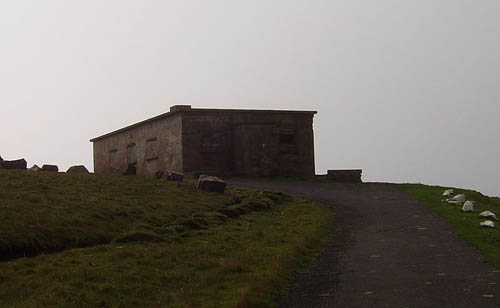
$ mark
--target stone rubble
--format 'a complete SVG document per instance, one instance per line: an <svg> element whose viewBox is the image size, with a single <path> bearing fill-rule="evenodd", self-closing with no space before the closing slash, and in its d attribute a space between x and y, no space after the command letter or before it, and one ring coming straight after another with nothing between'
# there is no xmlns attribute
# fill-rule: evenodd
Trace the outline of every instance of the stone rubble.
<svg viewBox="0 0 500 308"><path fill-rule="evenodd" d="M42 170L39 166L35 164L36 165L34 165L30 168L28 169L31 171L37 172Z"/></svg>
<svg viewBox="0 0 500 308"><path fill-rule="evenodd" d="M207 190L205 191L224 193L225 189L227 185L224 181L217 177L213 176L201 175L199 178L197 186L198 191L199 190Z"/></svg>
<svg viewBox="0 0 500 308"><path fill-rule="evenodd" d="M474 202L472 201L466 201L463 206L462 210L465 212L473 212L474 208Z"/></svg>
<svg viewBox="0 0 500 308"><path fill-rule="evenodd" d="M65 172L70 173L81 173L86 174L90 173L87 168L83 165L74 165L76 166L72 166Z"/></svg>
<svg viewBox="0 0 500 308"><path fill-rule="evenodd" d="M460 194L456 195L452 198L447 201L459 201L460 203L464 203L466 200L466 195L464 194Z"/></svg>
<svg viewBox="0 0 500 308"><path fill-rule="evenodd" d="M443 193L444 198L445 197L449 197L450 196L454 193L454 189L447 189L449 190L445 190Z"/></svg>
<svg viewBox="0 0 500 308"><path fill-rule="evenodd" d="M41 169L40 171L51 172L58 172L59 170L58 166L56 165L44 164Z"/></svg>
<svg viewBox="0 0 500 308"><path fill-rule="evenodd" d="M8 161L6 160L1 160L0 163L0 169L22 170L26 170L27 168L27 163L25 159L19 159L17 160Z"/></svg>
<svg viewBox="0 0 500 308"><path fill-rule="evenodd" d="M491 218L495 219L493 220L498 220L495 213L494 213L490 211L484 211L479 214L480 217Z"/></svg>
<svg viewBox="0 0 500 308"><path fill-rule="evenodd" d="M495 228L495 223L492 221L488 220L483 222L482 223L481 221L480 226L485 227Z"/></svg>

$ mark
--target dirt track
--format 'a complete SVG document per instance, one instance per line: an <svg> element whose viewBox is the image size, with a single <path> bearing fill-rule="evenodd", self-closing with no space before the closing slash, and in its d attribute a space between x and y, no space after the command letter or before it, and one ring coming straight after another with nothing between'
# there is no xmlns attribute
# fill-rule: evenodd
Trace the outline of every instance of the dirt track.
<svg viewBox="0 0 500 308"><path fill-rule="evenodd" d="M334 236L310 273L300 273L288 295L280 300L280 307L479 307L500 307L500 271L485 263L484 259L474 247L454 235L451 227L422 204L395 187L381 184L288 183L268 181L237 180L230 184L282 191L327 205L335 214Z"/></svg>

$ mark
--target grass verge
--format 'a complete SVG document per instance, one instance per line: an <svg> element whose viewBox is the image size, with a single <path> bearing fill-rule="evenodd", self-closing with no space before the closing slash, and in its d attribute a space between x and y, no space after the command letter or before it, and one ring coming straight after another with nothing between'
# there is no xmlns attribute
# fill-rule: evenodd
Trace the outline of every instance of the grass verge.
<svg viewBox="0 0 500 308"><path fill-rule="evenodd" d="M0 244L4 252L34 251L38 255L27 258L12 258L0 263L0 307L275 307L277 297L292 278L295 271L312 261L331 231L332 217L330 211L323 206L279 193L233 188L223 195L196 191L191 185L184 184L179 187L175 184L137 177L99 176L0 171L0 219L4 227L0 231Z"/></svg>
<svg viewBox="0 0 500 308"><path fill-rule="evenodd" d="M485 256L488 262L500 270L500 230L497 221L495 229L480 227L479 224L486 219L478 216L481 211L490 210L500 216L500 198L485 196L475 190L455 189L456 194L461 193L465 194L468 200L475 201L474 213L464 213L461 206L452 205L442 201L442 193L448 188L437 186L428 186L420 184L400 184L397 186L409 192L414 197L428 206L447 222L453 226L457 235L468 241L478 248Z"/></svg>

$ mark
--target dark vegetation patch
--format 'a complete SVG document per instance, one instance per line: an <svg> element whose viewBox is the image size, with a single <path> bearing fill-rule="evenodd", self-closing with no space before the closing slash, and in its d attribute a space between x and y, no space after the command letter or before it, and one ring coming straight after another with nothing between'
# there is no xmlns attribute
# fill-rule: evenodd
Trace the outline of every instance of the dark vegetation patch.
<svg viewBox="0 0 500 308"><path fill-rule="evenodd" d="M0 230L0 253L3 258L14 256L33 255L44 252L52 252L72 248L108 243L114 240L130 240L136 237L144 238L158 233L159 229L178 220L186 219L195 214L214 210L231 204L234 197L232 193L221 195L198 192L190 184L179 187L175 184L137 177L101 176L86 174L34 173L20 171L4 171L0 171L0 206L2 226Z"/></svg>
<svg viewBox="0 0 500 308"><path fill-rule="evenodd" d="M430 186L419 184L402 184L398 186L410 193L414 197L428 206L440 216L448 223L453 226L457 235L463 238L471 243L484 253L488 262L500 269L500 226L498 221L495 221L496 227L495 229L479 227L479 223L487 219L479 217L479 213L486 210L496 213L497 217L500 217L500 199L495 197L489 197L484 195L477 191L461 189L455 189L455 194L465 193L467 200L475 201L474 212L468 213L464 213L461 206L452 205L442 201L442 193L448 188L437 186Z"/></svg>
<svg viewBox="0 0 500 308"><path fill-rule="evenodd" d="M165 307L275 307L275 300L295 271L311 261L328 235L332 221L330 212L324 207L280 193L230 187L225 195L196 191L191 183L178 184L137 177L103 176L84 174L67 174L0 171L0 248L3 256L9 256L9 261L0 262L0 307ZM16 255L38 255L30 258L12 258Z"/></svg>

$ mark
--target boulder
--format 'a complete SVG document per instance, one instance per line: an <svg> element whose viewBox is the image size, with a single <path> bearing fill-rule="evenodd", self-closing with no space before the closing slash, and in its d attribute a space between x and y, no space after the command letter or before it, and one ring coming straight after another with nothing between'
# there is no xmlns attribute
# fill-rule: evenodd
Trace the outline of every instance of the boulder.
<svg viewBox="0 0 500 308"><path fill-rule="evenodd" d="M454 189L447 189L449 190L445 190L443 193L443 196L446 197L448 197L452 195L454 191Z"/></svg>
<svg viewBox="0 0 500 308"><path fill-rule="evenodd" d="M201 175L198 180L197 189L202 190L207 190L205 191L224 193L227 184L219 178L213 176Z"/></svg>
<svg viewBox="0 0 500 308"><path fill-rule="evenodd" d="M465 212L473 212L474 208L474 202L472 201L466 201L463 206L462 210Z"/></svg>
<svg viewBox="0 0 500 308"><path fill-rule="evenodd" d="M184 175L183 173L172 171L167 171L167 180L170 181L179 181L179 182L183 181Z"/></svg>
<svg viewBox="0 0 500 308"><path fill-rule="evenodd" d="M34 164L36 165L34 165L30 168L28 169L31 171L37 172L42 170L41 169L38 165Z"/></svg>
<svg viewBox="0 0 500 308"><path fill-rule="evenodd" d="M452 201L457 202L461 204L465 202L466 201L466 197L465 194L457 194L459 195L455 195L453 198L445 200L448 201L446 202L453 203L449 201Z"/></svg>
<svg viewBox="0 0 500 308"><path fill-rule="evenodd" d="M59 170L57 165L54 165L44 164L41 169L40 171L49 172L58 172Z"/></svg>
<svg viewBox="0 0 500 308"><path fill-rule="evenodd" d="M0 155L0 161L3 161L3 159Z"/></svg>
<svg viewBox="0 0 500 308"><path fill-rule="evenodd" d="M83 165L74 165L76 166L72 166L65 172L70 173L79 173L86 174L90 173L87 168Z"/></svg>
<svg viewBox="0 0 500 308"><path fill-rule="evenodd" d="M495 223L492 221L488 220L483 222L482 223L481 221L480 226L485 227L495 228Z"/></svg>
<svg viewBox="0 0 500 308"><path fill-rule="evenodd" d="M496 220L498 220L495 213L492 212L487 210L488 211L484 211L479 214L480 217L492 218Z"/></svg>
<svg viewBox="0 0 500 308"><path fill-rule="evenodd" d="M450 204L456 205L460 205L458 206L462 205L462 202L454 200L448 200L446 201Z"/></svg>
<svg viewBox="0 0 500 308"><path fill-rule="evenodd" d="M0 161L0 168L6 169L17 170L26 170L27 168L27 163L25 159L20 159L18 160L8 161L4 160Z"/></svg>

